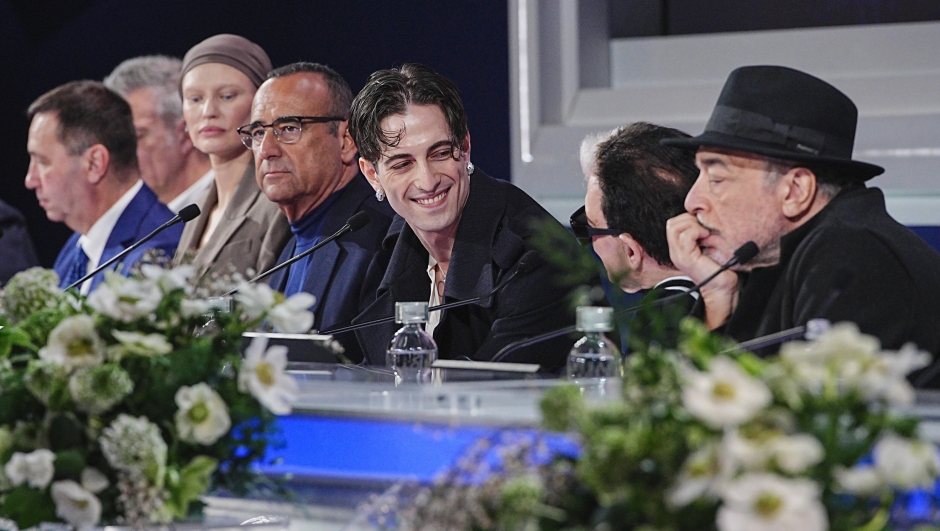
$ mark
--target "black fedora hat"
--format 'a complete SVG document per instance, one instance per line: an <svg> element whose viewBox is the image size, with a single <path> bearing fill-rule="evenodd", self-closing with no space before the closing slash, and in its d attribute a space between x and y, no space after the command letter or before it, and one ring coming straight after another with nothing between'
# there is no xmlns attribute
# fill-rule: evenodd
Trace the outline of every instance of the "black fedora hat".
<svg viewBox="0 0 940 531"><path fill-rule="evenodd" d="M882 167L852 159L858 112L856 106L845 94L826 82L800 71L780 66L746 66L734 70L728 77L704 132L699 136L686 139L663 139L663 144L693 149L703 146L721 147L814 165L823 165L843 170L845 176L864 181L883 173Z"/></svg>

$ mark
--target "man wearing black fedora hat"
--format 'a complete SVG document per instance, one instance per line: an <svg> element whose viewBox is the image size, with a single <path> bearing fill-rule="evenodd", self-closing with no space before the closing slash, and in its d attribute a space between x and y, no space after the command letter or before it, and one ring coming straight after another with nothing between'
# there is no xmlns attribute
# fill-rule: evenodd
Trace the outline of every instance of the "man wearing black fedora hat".
<svg viewBox="0 0 940 531"><path fill-rule="evenodd" d="M670 256L677 267L698 283L718 268L746 241L755 241L761 252L737 274L726 272L703 290L707 323L741 342L800 325L814 318L855 322L863 332L879 337L884 348L895 349L910 341L937 356L940 348L940 256L922 240L887 214L882 192L863 183L885 171L881 167L851 159L858 113L852 101L835 87L803 72L780 66L748 66L731 72L703 134L693 138L664 140L666 144L695 149L700 174L684 203L688 212L668 221Z"/></svg>

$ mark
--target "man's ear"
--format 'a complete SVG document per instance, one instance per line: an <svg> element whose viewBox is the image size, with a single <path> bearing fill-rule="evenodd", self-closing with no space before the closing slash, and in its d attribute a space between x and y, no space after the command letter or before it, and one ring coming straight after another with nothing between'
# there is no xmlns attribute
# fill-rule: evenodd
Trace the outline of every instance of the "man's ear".
<svg viewBox="0 0 940 531"><path fill-rule="evenodd" d="M351 135L348 128L348 122L340 122L337 134L341 142L341 156L344 166L347 166L355 164L356 156L358 150L354 140Z"/></svg>
<svg viewBox="0 0 940 531"><path fill-rule="evenodd" d="M817 188L817 179L815 175L810 169L803 167L797 167L790 170L780 178L782 201L782 212L786 217L791 219L800 218L812 208L816 198Z"/></svg>
<svg viewBox="0 0 940 531"><path fill-rule="evenodd" d="M377 191L382 188L377 176L376 168L371 162L362 157L359 157L359 166L361 171L373 189Z"/></svg>
<svg viewBox="0 0 940 531"><path fill-rule="evenodd" d="M632 272L640 271L643 266L643 260L645 255L645 251L641 245L628 233L621 233L617 238L623 253L626 258L627 264Z"/></svg>
<svg viewBox="0 0 940 531"><path fill-rule="evenodd" d="M91 184L97 185L104 177L107 173L110 161L110 154L105 146L101 144L94 144L85 151L82 155L82 166L86 173L86 179Z"/></svg>

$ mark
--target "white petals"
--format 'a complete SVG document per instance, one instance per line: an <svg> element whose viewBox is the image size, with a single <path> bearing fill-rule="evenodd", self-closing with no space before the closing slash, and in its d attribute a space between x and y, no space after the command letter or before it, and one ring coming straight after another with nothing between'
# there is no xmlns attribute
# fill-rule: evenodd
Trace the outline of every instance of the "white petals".
<svg viewBox="0 0 940 531"><path fill-rule="evenodd" d="M881 476L890 486L902 489L910 489L916 487L930 488L940 474L940 460L935 446L927 442L902 438L891 433L882 437L875 446L873 453L875 466Z"/></svg>
<svg viewBox="0 0 940 531"><path fill-rule="evenodd" d="M261 337L256 337L245 351L245 356L239 374L239 389L243 392L249 391L260 403L273 413L280 415L285 415L291 413L291 404L295 400L297 391L297 382L286 372L287 358L287 348L281 345L272 346L266 350L267 338Z"/></svg>
<svg viewBox="0 0 940 531"><path fill-rule="evenodd" d="M48 344L39 351L39 356L42 360L50 362L63 367L69 371L78 367L99 365L104 359L104 344L96 332L94 320L90 315L78 315L63 319L51 332L48 339Z"/></svg>
<svg viewBox="0 0 940 531"><path fill-rule="evenodd" d="M828 529L828 522L826 510L820 501L820 491L817 484L807 479L788 479L771 474L756 473L745 475L727 485L722 495L724 503L719 509L717 516L718 531L824 531Z"/></svg>
<svg viewBox="0 0 940 531"><path fill-rule="evenodd" d="M199 383L192 387L182 386L175 395L175 401L179 409L175 416L175 424L181 439L188 442L192 442L204 445L211 445L228 432L231 426L231 422L227 406L221 396L206 383Z"/></svg>
<svg viewBox="0 0 940 531"><path fill-rule="evenodd" d="M44 488L52 481L54 474L54 468L55 454L47 449L39 449L27 454L15 452L5 466L4 471L12 484L16 486L26 483L31 487L40 489Z"/></svg>
<svg viewBox="0 0 940 531"><path fill-rule="evenodd" d="M106 275L106 282L102 283L88 296L87 304L97 312L115 319L127 322L151 315L159 305L163 295L158 285L153 282L126 278L116 274Z"/></svg>
<svg viewBox="0 0 940 531"><path fill-rule="evenodd" d="M712 360L709 371L704 373L691 369L685 372L685 384L682 390L682 401L688 412L714 429L736 426L751 419L756 413L771 403L772 395L764 383L748 375L732 360L722 355Z"/></svg>
<svg viewBox="0 0 940 531"><path fill-rule="evenodd" d="M51 495L56 507L56 514L61 518L79 530L88 529L99 523L102 509L101 504L96 496L74 481L58 481L53 484L51 490Z"/></svg>
<svg viewBox="0 0 940 531"><path fill-rule="evenodd" d="M115 350L123 355L154 356L162 355L170 353L173 348L172 344L161 334L144 334L133 331L127 331L113 330L112 335L120 343Z"/></svg>
<svg viewBox="0 0 940 531"><path fill-rule="evenodd" d="M83 469L80 478L82 487L89 492L97 494L111 485L108 479L99 469L92 467L87 467Z"/></svg>

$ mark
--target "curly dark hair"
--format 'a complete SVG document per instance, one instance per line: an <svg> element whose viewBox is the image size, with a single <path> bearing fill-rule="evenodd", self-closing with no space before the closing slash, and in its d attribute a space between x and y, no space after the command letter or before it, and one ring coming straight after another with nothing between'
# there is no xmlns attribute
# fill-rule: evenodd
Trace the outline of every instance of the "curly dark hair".
<svg viewBox="0 0 940 531"><path fill-rule="evenodd" d="M626 231L661 265L671 265L666 234L666 220L685 212L684 201L699 173L694 161L694 152L680 148L661 145L660 140L668 138L689 138L688 134L679 130L641 122L618 128L609 138L598 145L596 151L596 171L603 197L601 207L609 227Z"/></svg>
<svg viewBox="0 0 940 531"><path fill-rule="evenodd" d="M374 164L378 162L382 153L386 148L395 146L400 142L403 131L384 131L381 126L382 121L389 116L404 113L408 105L436 105L443 113L450 132L455 157L468 133L466 114L456 85L427 66L413 63L407 63L396 69L380 70L370 76L365 86L352 102L349 129L362 157Z"/></svg>

